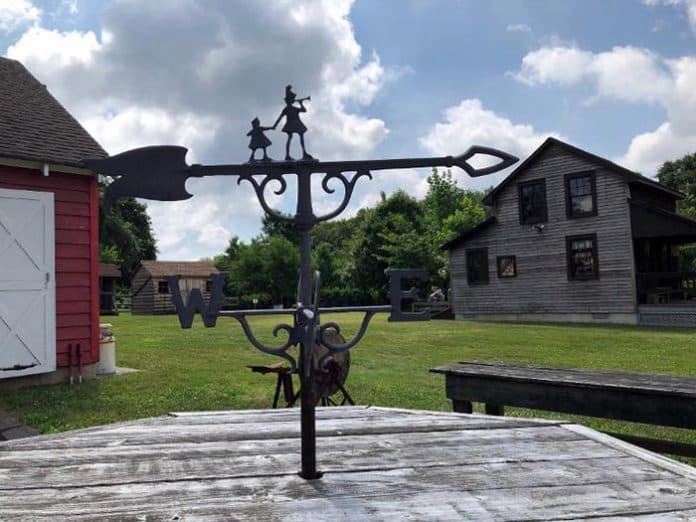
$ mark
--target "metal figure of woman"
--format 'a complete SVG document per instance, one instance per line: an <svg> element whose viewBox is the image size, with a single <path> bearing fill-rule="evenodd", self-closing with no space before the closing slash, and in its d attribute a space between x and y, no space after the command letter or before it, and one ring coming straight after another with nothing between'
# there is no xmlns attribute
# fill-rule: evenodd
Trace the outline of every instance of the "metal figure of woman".
<svg viewBox="0 0 696 522"><path fill-rule="evenodd" d="M273 126L274 129L283 117L287 118L285 124L281 130L288 134L286 145L286 152L285 161L291 161L295 158L290 157L290 147L293 134L298 134L300 138L300 142L303 154L302 160L315 160L312 156L306 152L304 140L304 134L307 129L300 119L300 113L306 112L303 102L309 100L310 97L296 99L296 95L292 90L291 85L287 85L285 91L285 100L286 105ZM295 106L296 102L300 106Z"/></svg>

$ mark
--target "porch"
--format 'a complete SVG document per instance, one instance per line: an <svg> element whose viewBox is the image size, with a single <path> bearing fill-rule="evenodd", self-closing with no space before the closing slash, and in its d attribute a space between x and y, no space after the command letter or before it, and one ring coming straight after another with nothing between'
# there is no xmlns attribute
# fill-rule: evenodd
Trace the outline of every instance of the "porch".
<svg viewBox="0 0 696 522"><path fill-rule="evenodd" d="M651 273L636 273L636 283L638 302L637 318L638 324L643 326L664 327L696 328L696 272L651 272Z"/></svg>
<svg viewBox="0 0 696 522"><path fill-rule="evenodd" d="M696 250L696 221L667 210L637 202L631 202L631 221L633 237L636 278L636 296L638 307L638 324L653 326L696 327L696 272L691 254L685 255L688 249Z"/></svg>
<svg viewBox="0 0 696 522"><path fill-rule="evenodd" d="M636 277L636 285L638 297L638 303L642 305L663 305L671 308L688 307L696 307L696 272L653 272L643 273L637 272Z"/></svg>

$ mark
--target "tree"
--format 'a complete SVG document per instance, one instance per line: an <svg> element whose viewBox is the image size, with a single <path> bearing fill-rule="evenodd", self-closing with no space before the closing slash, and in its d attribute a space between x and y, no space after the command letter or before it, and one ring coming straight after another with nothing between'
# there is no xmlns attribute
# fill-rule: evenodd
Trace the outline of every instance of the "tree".
<svg viewBox="0 0 696 522"><path fill-rule="evenodd" d="M684 193L686 197L682 200L678 202L678 212L683 215L696 219L696 153L685 156L678 160L665 162L658 171L658 178L659 182L674 190Z"/></svg>
<svg viewBox="0 0 696 522"><path fill-rule="evenodd" d="M402 242L406 235L423 222L422 210L417 200L402 191L398 191L383 199L374 209L362 209L358 215L360 222L354 232L355 239L348 255L352 257L355 264L353 278L354 285L362 290L360 299L366 304L383 302L386 297L388 289L388 277L385 271L389 268L417 267L420 260L415 258L415 251L410 254L402 249ZM418 238L413 233L409 238Z"/></svg>
<svg viewBox="0 0 696 522"><path fill-rule="evenodd" d="M283 236L291 242L297 245L298 237L295 224L288 220L276 217L272 215L264 214L262 221L262 236L269 237L279 235Z"/></svg>
<svg viewBox="0 0 696 522"><path fill-rule="evenodd" d="M423 237L427 239L427 246L429 255L427 264L422 265L427 269L433 285L445 288L449 287L449 272L447 254L440 249L443 244L483 221L486 216L486 211L482 201L484 194L476 191L467 191L459 188L453 178L450 170L440 173L435 167L428 179L429 189L423 201L424 226Z"/></svg>
<svg viewBox="0 0 696 522"><path fill-rule="evenodd" d="M241 301L247 305L255 298L263 307L272 304L289 304L295 300L299 263L299 253L297 247L281 235L269 236L260 236L253 239L247 244L242 242L236 237L232 238L225 254L215 257L216 268L229 273L225 291L229 295L239 297Z"/></svg>
<svg viewBox="0 0 696 522"><path fill-rule="evenodd" d="M663 164L658 171L658 180L665 185L674 190L680 191L685 194L685 198L677 202L677 209L678 213L696 219L696 153L692 153L674 161L668 161ZM689 245L681 247L680 251L683 266L696 270L696 245Z"/></svg>
<svg viewBox="0 0 696 522"><path fill-rule="evenodd" d="M146 207L133 198L121 198L113 203L109 210L105 209L103 185L100 189L100 250L103 262L115 262L119 265L124 281L128 286L139 261L156 259L157 250L155 240L151 228L151 221L146 212Z"/></svg>
<svg viewBox="0 0 696 522"><path fill-rule="evenodd" d="M483 193L459 189L449 171L441 173L434 169L428 179L429 192L421 202L401 190L389 196L382 193L377 207L360 210L354 218L321 223L312 230L312 265L321 272L323 305L373 304L386 302L388 286L387 268L425 268L432 284L446 288L448 284L447 255L439 249L442 244L482 221L486 214L482 202ZM263 234L247 245L233 237L224 254L216 258L217 267L232 274L227 289L229 295L249 296L255 293L260 300L277 302L294 298L299 256L296 245L296 231L286 221L268 217L263 220Z"/></svg>

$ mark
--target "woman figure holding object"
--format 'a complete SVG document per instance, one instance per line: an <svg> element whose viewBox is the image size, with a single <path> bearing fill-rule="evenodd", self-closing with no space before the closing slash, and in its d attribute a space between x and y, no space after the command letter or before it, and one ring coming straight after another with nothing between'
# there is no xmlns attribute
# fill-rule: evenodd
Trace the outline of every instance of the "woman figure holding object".
<svg viewBox="0 0 696 522"><path fill-rule="evenodd" d="M292 161L293 159L290 155L290 146L293 134L298 133L303 154L302 160L313 160L314 158L306 152L304 140L304 133L307 129L300 119L299 114L307 111L302 102L311 99L308 97L297 100L296 95L292 90L290 85L286 86L285 100L286 106L281 113L273 126L274 129L283 117L287 118L285 124L281 130L288 134L286 145L286 152L285 161ZM295 102L299 103L299 107L294 105Z"/></svg>

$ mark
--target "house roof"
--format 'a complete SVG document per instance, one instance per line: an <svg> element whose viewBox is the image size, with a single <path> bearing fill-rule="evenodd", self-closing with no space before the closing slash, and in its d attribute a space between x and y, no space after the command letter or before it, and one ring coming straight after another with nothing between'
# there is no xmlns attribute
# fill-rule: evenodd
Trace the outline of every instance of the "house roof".
<svg viewBox="0 0 696 522"><path fill-rule="evenodd" d="M497 221L495 217L491 216L482 222L466 231L461 234L455 238L440 246L440 250L449 250L474 235L478 233L484 229L488 227Z"/></svg>
<svg viewBox="0 0 696 522"><path fill-rule="evenodd" d="M195 277L208 278L211 274L219 272L211 261L151 261L145 260L140 262L141 268L147 270L152 277L161 277L178 275L184 277Z"/></svg>
<svg viewBox="0 0 696 522"><path fill-rule="evenodd" d="M588 152L552 137L549 137L527 158L521 163L496 187L484 197L483 202L487 205L492 205L495 197L499 192L511 182L541 155L546 149L552 145L557 145L572 153L580 156L592 162L600 164L607 169L623 176L627 183L639 183L661 191L670 195L675 198L680 199L685 198L684 194L669 188L657 182L638 173L629 170L606 159Z"/></svg>
<svg viewBox="0 0 696 522"><path fill-rule="evenodd" d="M0 157L43 162L80 168L82 159L89 157L108 157L107 153L30 72L18 61L0 57Z"/></svg>
<svg viewBox="0 0 696 522"><path fill-rule="evenodd" d="M630 200L632 234L635 239L662 239L677 243L696 243L696 220L656 207L638 201Z"/></svg>
<svg viewBox="0 0 696 522"><path fill-rule="evenodd" d="M117 265L109 263L99 263L99 277L121 278L121 273Z"/></svg>

